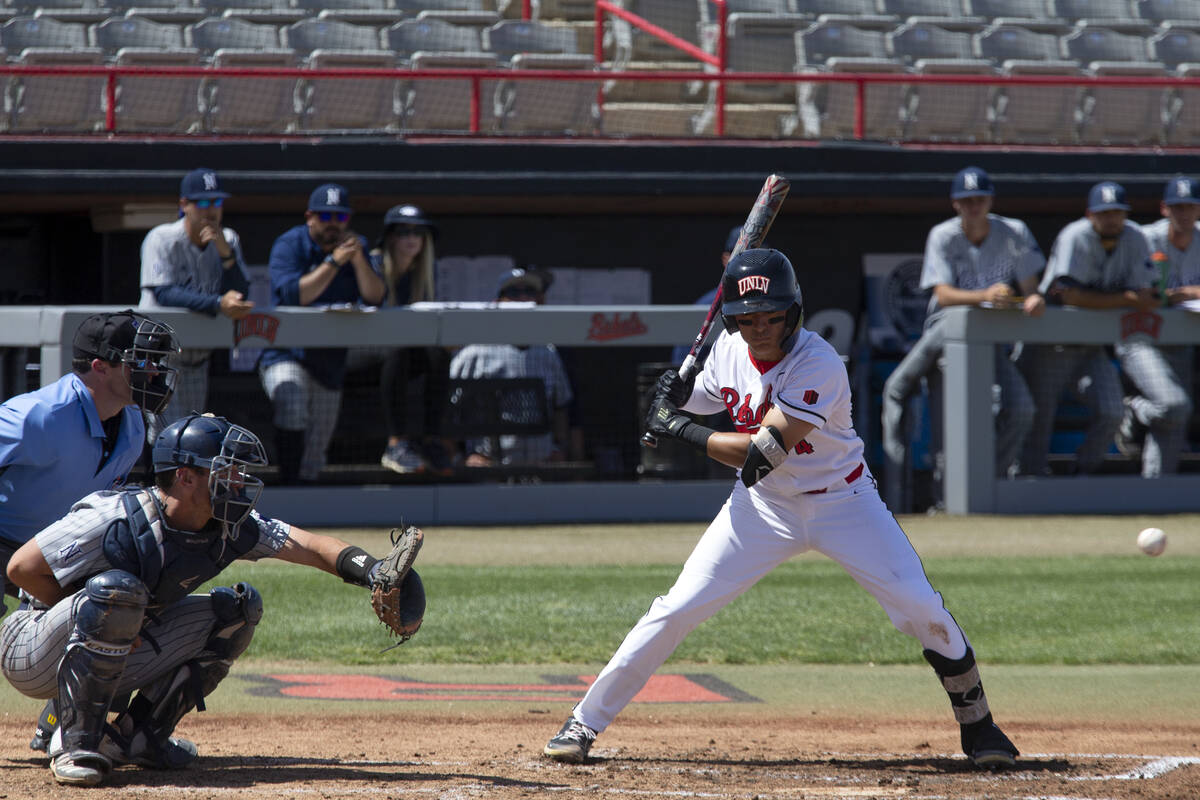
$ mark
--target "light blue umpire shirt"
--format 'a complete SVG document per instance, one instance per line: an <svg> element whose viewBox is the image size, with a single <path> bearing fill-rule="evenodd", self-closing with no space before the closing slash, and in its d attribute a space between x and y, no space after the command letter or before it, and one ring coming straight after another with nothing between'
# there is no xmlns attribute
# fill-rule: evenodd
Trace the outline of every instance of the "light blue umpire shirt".
<svg viewBox="0 0 1200 800"><path fill-rule="evenodd" d="M145 433L141 411L135 404L122 408L119 432L110 453L105 454L106 432L91 394L79 376L72 372L50 385L9 399L0 406L0 539L20 545L53 522L65 516L75 502L91 492L123 485L142 451Z"/></svg>

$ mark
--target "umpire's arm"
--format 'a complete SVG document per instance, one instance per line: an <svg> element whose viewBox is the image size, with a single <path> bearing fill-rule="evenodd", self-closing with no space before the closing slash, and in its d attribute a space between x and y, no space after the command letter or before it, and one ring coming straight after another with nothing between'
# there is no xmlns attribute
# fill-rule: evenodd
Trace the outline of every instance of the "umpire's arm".
<svg viewBox="0 0 1200 800"><path fill-rule="evenodd" d="M52 606L68 594L59 584L35 539L27 541L16 551L9 562L6 573L8 581L20 587L35 598L48 606Z"/></svg>

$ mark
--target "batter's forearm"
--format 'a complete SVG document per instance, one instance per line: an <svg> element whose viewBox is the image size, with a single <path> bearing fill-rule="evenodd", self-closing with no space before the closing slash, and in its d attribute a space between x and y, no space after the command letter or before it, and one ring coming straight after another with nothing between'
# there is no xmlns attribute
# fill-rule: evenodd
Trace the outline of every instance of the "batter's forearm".
<svg viewBox="0 0 1200 800"><path fill-rule="evenodd" d="M728 432L716 432L708 439L706 452L709 457L728 466L739 468L745 463L751 438L749 434Z"/></svg>

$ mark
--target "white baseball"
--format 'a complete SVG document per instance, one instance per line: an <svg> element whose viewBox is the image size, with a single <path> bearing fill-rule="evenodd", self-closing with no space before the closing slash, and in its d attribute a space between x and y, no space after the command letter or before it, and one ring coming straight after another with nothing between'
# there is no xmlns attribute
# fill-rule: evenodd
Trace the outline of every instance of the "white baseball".
<svg viewBox="0 0 1200 800"><path fill-rule="evenodd" d="M1167 541L1166 535L1162 529L1153 527L1142 530L1137 537L1137 543L1139 548L1146 554L1152 556L1157 556L1163 553L1165 549Z"/></svg>

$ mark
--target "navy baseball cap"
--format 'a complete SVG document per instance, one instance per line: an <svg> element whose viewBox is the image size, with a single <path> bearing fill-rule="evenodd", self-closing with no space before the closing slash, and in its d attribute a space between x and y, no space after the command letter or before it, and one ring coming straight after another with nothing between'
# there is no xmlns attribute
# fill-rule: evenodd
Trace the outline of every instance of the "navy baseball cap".
<svg viewBox="0 0 1200 800"><path fill-rule="evenodd" d="M952 199L980 196L994 196L994 186L990 177L986 171L978 167L968 166L959 171L953 179L950 195Z"/></svg>
<svg viewBox="0 0 1200 800"><path fill-rule="evenodd" d="M335 183L327 183L317 187L310 196L308 204L308 210L318 212L331 212L352 213L349 194L345 187Z"/></svg>
<svg viewBox="0 0 1200 800"><path fill-rule="evenodd" d="M1166 183L1163 195L1163 201L1165 205L1194 204L1200 204L1200 196L1197 195L1197 191L1200 187L1190 178L1183 176L1175 176Z"/></svg>
<svg viewBox="0 0 1200 800"><path fill-rule="evenodd" d="M1128 211L1132 208L1127 202L1125 189L1120 184L1110 181L1104 181L1093 186L1089 191L1087 212L1097 212L1116 209Z"/></svg>
<svg viewBox="0 0 1200 800"><path fill-rule="evenodd" d="M73 357L85 359L97 358L111 362L120 361L124 352L134 346L139 324L138 319L132 309L114 313L100 313L89 316L78 327L73 340Z"/></svg>
<svg viewBox="0 0 1200 800"><path fill-rule="evenodd" d="M505 272L499 278L496 294L500 298L506 291L516 288L528 288L538 294L544 293L549 285L544 275L537 271L518 267Z"/></svg>
<svg viewBox="0 0 1200 800"><path fill-rule="evenodd" d="M222 199L232 197L229 193L221 189L217 173L210 169L201 167L188 172L181 181L180 190L180 196L189 200L214 199Z"/></svg>
<svg viewBox="0 0 1200 800"><path fill-rule="evenodd" d="M438 233L437 227L423 210L413 204L402 204L391 208L386 212L383 222L385 235L389 226L400 225L422 226L429 229L435 239Z"/></svg>

